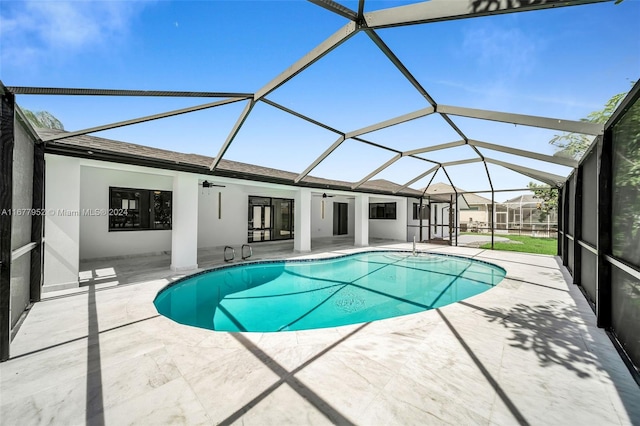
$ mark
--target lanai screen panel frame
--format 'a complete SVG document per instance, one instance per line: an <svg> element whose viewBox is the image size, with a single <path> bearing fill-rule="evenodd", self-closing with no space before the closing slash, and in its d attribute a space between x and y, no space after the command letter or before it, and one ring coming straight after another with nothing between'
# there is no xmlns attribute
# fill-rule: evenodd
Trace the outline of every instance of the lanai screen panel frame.
<svg viewBox="0 0 640 426"><path fill-rule="evenodd" d="M484 3L435 0L364 13L365 0L360 0L357 11L330 0L314 0L310 2L348 19L346 24L293 64L254 93L154 91L99 89L15 87L8 87L15 94L66 95L219 97L224 99L196 106L104 125L48 137L47 141L52 142L76 135L81 135L135 124L242 101L247 103L219 150L210 167L213 174L257 102L263 102L336 133L337 139L291 183L295 185L304 180L310 172L346 140L351 139L394 152L394 157L351 185L352 189L357 189L403 156L410 156L425 161L425 172L403 184L402 188L407 188L436 167L446 172L447 166L483 161L490 186L494 190L487 163L496 164L554 187L560 187L566 178L530 168L520 164L509 163L487 157L483 150L488 149L576 168L576 162L474 139L456 125L452 117L458 116L593 135L601 135L605 126L593 123L438 104L428 92L377 33L376 29L429 23L491 15L602 2L611 0L581 0L571 1L549 0L545 2L498 2L489 7ZM407 79L425 100L425 108L354 130L340 130L269 100L267 96L341 45L360 31L364 31L371 40L390 61L402 76ZM365 139L362 135L431 114L439 114L461 138L452 144L469 144L477 157L456 160L445 164L429 159L428 152L446 148L446 143L403 152Z"/></svg>

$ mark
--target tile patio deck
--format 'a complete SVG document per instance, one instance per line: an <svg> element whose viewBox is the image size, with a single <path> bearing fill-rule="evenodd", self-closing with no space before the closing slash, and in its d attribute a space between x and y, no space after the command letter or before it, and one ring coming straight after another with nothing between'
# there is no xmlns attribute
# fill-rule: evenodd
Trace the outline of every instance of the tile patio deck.
<svg viewBox="0 0 640 426"><path fill-rule="evenodd" d="M124 259L118 262L83 264L93 272L87 286L73 293L66 291L44 294L50 298L33 306L12 343L12 359L0 365L0 423L8 425L69 424L324 424L401 425L448 424L617 425L640 424L640 391L603 330L595 327L595 316L577 287L567 282L567 275L555 257L421 244L419 250L463 255L496 263L507 270L507 278L487 292L443 308L407 316L337 328L279 333L235 333L213 332L181 325L158 315L152 303L157 291L179 275L169 273L161 257L142 259ZM256 248L254 257L292 257L291 247L284 243ZM330 254L357 251L345 240L337 246L314 247ZM202 253L200 266L209 266L221 260L220 252ZM411 249L411 244L381 244L377 247Z"/></svg>

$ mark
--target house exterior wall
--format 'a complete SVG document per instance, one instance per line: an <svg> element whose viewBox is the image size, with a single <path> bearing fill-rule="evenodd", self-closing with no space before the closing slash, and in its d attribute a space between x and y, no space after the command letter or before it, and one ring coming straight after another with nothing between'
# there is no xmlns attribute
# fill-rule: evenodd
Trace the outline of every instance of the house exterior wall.
<svg viewBox="0 0 640 426"><path fill-rule="evenodd" d="M312 196L311 215L311 222L312 226L311 233L312 238L329 237L334 235L333 231L334 203L348 203L348 231L347 236L353 236L355 219L355 211L353 198L349 198L341 196L334 196L323 199L320 194L316 194L317 196ZM325 200L324 213L324 219L322 216L322 201Z"/></svg>
<svg viewBox="0 0 640 426"><path fill-rule="evenodd" d="M46 154L47 184L45 207L78 213L69 215L46 216L45 284L54 285L58 288L77 286L80 260L99 259L170 252L175 241L176 224L174 216L173 230L145 230L109 231L109 188L114 187L166 191L174 191L174 211L178 199L175 192L179 172L87 159L82 159ZM333 204L339 202L348 203L348 235L356 238L356 225L360 233L360 245L368 245L369 237L406 241L408 216L407 200L403 197L371 197L367 194L352 194L345 192L325 199L324 220L321 207L322 197L312 196L318 192L310 189L183 173L189 182L183 191L194 192L189 203L197 212L189 223L196 222L195 238L187 238L198 248L219 247L227 245L237 246L248 242L248 198L252 196L305 200L305 206L297 202L293 209L306 214L294 223L296 235L301 236L301 225L308 225L307 238L333 236ZM369 202L396 202L396 220L368 219ZM356 203L358 196L364 200L361 207L362 221L358 226ZM206 179L220 186L203 188L200 183ZM306 191L308 196L300 198L301 191ZM106 213L100 214L84 214L90 211ZM192 186L198 190L191 191Z"/></svg>
<svg viewBox="0 0 640 426"><path fill-rule="evenodd" d="M485 204L470 204L469 206L472 208L477 208L477 210L460 210L460 224L463 225L467 224L467 228L471 228L468 225L471 223L477 223L478 226L482 228L486 228L490 226L489 205Z"/></svg>
<svg viewBox="0 0 640 426"><path fill-rule="evenodd" d="M227 184L223 187L200 188L198 203L198 248L205 248L229 245L240 245L247 242L248 214L248 195L243 186Z"/></svg>
<svg viewBox="0 0 640 426"><path fill-rule="evenodd" d="M379 203L396 202L396 219L369 219L369 238L381 238L402 241L407 241L407 203L405 198L401 197L386 197L384 198L369 196L369 203ZM367 210L367 218L369 213Z"/></svg>
<svg viewBox="0 0 640 426"><path fill-rule="evenodd" d="M259 185L232 183L226 180L208 177L208 180L215 182L223 182L224 187L200 188L198 202L198 248L209 248L230 245L230 246L246 244L248 240L248 216L249 196L254 196L278 198L294 199L298 188L285 189ZM218 215L219 199L221 203L221 216ZM294 222L294 230L297 223Z"/></svg>
<svg viewBox="0 0 640 426"><path fill-rule="evenodd" d="M80 243L79 247L81 260L167 252L171 250L171 230L151 230L109 231L109 219L107 215L102 214L94 216L80 215ZM173 177L169 176L135 172L88 166L81 166L80 171L80 211L97 209L107 211L109 207L109 187L121 187L126 188L173 191Z"/></svg>

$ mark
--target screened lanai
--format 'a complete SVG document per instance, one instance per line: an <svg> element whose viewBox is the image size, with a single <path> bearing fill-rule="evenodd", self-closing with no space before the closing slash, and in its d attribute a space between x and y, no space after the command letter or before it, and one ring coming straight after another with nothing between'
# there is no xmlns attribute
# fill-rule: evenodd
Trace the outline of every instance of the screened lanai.
<svg viewBox="0 0 640 426"><path fill-rule="evenodd" d="M69 108L82 109L98 98L100 106L75 129L63 135L52 135L42 140L51 146L77 135L92 134L164 148L172 144L167 140L154 140L154 135L166 131L176 138L175 124L181 118L188 129L189 147L194 153L215 156L209 168L213 176L222 157L298 173L292 185L305 185L311 175L352 182L351 188L357 190L365 182L375 178L388 179L405 187L424 188L431 182L441 181L469 191L490 192L496 189L526 188L529 181L552 187L560 186L577 162L573 159L555 156L547 141L560 131L594 136L603 133L603 125L579 120L579 116L548 115L549 101L533 98L522 103L506 98L500 102L473 100L451 82L431 81L428 70L414 57L423 55L419 50L409 51L403 40L431 40L436 43L442 33L454 31L459 23L475 17L482 24L465 29L461 49L480 49L487 22L498 22L514 12L536 11L552 13L566 6L594 7L596 1L448 2L444 1L410 2L406 5L379 9L378 3L317 1L303 9L329 19L323 24L334 31L322 28L314 38L320 40L281 69L279 73L255 84L261 72L253 73L252 90L245 90L249 83L233 90L191 91L132 89L30 87L7 84L8 90L26 101L58 99ZM174 105L180 108L136 116L134 112L155 110L160 106ZM339 66L347 58L358 58L359 64L352 70ZM520 41L516 40L503 47L517 52ZM504 36L485 34L499 43ZM358 159L358 168L349 162L355 155ZM128 102L127 112L116 106ZM293 19L285 14L279 18L286 22ZM124 129L134 128L128 137ZM526 56L517 60L526 63Z"/></svg>
<svg viewBox="0 0 640 426"><path fill-rule="evenodd" d="M588 58L575 58L574 48L600 36L597 11L610 7L636 15L637 6L597 0L446 1L398 2L312 0L301 4L290 2L276 13L267 5L242 2L223 12L203 3L200 24L228 20L239 28L233 37L220 31L213 44L229 43L227 50L191 52L188 60L178 54L198 32L186 30L170 40L165 62L142 61L148 75L167 71L164 81L125 73L106 82L78 76L78 85L23 84L17 76L3 81L3 142L13 134L9 119L20 106L54 111L68 131L43 137L34 148L34 173L41 173L43 154L65 148L65 140L87 134L159 148L211 156L208 173L214 183L223 158L295 173L286 185L324 190L315 177L345 181L352 192L368 192L366 183L381 178L399 185L386 193L397 196L406 188L421 190L426 203L430 185L442 182L452 187L451 200L472 192L493 200L487 226L492 235L502 228L549 232L558 223L570 223L568 204L541 221L538 200L522 201L530 183L560 190L567 201L567 178L582 164L579 159L556 155L549 141L559 134L585 135L590 141L606 139L607 124L582 120L623 86L594 84L613 72L616 78L638 63L638 41L624 46L628 68L611 72L606 61L590 61L611 47L595 43ZM576 69L576 62L601 71L584 80L565 70ZM35 224L35 240L27 238L24 251L39 250L42 223ZM271 33L245 29L261 18L280 31ZM536 30L549 14L559 17L545 35ZM11 240L3 237L3 265L11 264ZM542 50L553 53L553 64L532 60ZM580 98L580 92L598 91L599 104ZM10 270L3 266L2 292L9 292ZM10 183L11 161L3 166L3 182ZM11 233L11 223L2 218L3 236ZM484 73L489 62L497 66L495 74ZM11 197L3 196L3 208L11 208ZM174 31L182 31L177 11ZM235 73L243 79L241 84L230 77ZM32 208L43 202L34 195ZM95 152L73 153L90 158ZM525 96L509 95L512 88ZM567 248L564 236L559 245ZM637 297L637 280L632 292ZM562 256L573 256L565 249Z"/></svg>

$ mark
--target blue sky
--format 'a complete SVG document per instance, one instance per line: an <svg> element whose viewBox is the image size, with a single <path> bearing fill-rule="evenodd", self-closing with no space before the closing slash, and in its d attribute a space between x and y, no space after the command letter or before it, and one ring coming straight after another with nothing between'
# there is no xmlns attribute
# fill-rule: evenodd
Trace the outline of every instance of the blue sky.
<svg viewBox="0 0 640 426"><path fill-rule="evenodd" d="M305 1L9 1L0 2L1 80L7 86L26 86L255 92L346 23L345 19ZM578 120L602 106L611 95L627 90L640 73L639 0L625 0L620 4L604 3L379 30L379 35L438 103L451 105ZM273 100L345 132L429 106L363 32L358 34L269 96ZM259 102L224 158L300 172L336 139L336 135ZM215 156L245 104L239 103L191 114L99 133L99 136L168 149ZM31 110L48 110L63 122L69 131L207 102L211 99L182 99L18 96L18 104ZM555 150L546 142L558 132L454 117L454 121L469 138L550 154ZM438 116L434 115L362 136L369 140L404 150L459 140L459 136ZM348 140L313 171L313 175L356 182L394 154ZM483 190L489 187L482 164L451 167L449 172L456 185L468 190ZM432 167L426 162L405 157L377 177L403 183ZM530 179L490 165L496 188L524 187ZM437 162L475 156L468 146L428 155ZM517 158L517 164L565 175L567 168ZM414 2L366 1L367 12ZM498 160L515 160L506 154L485 152ZM429 176L413 186L425 186ZM440 173L434 181L446 181ZM343 2L354 9L356 2Z"/></svg>

